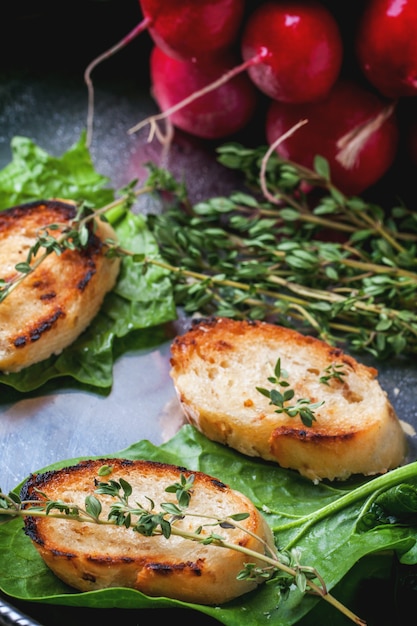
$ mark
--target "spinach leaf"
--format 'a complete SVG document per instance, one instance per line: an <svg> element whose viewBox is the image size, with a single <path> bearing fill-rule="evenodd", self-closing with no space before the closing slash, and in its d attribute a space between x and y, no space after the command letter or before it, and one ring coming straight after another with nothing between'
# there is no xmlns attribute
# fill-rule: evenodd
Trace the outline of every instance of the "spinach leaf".
<svg viewBox="0 0 417 626"><path fill-rule="evenodd" d="M338 484L313 484L296 473L256 459L251 459L221 445L208 440L191 426L186 425L168 442L158 447L145 439L111 456L134 459L139 458L172 463L208 473L244 493L254 501L263 513L274 532L278 544L282 549L297 546L301 552L301 562L317 568L330 590L335 587L362 557L383 551L395 551L402 561L417 563L417 556L413 551L417 538L416 525L381 525L364 532L358 529L358 521L376 496L398 486L412 482L417 479L417 463L413 463L370 480L361 479ZM131 608L187 606L212 616L221 623L231 626L241 626L243 615L250 616L250 623L255 625L267 622L273 626L289 626L296 623L318 604L326 604L310 596L303 596L295 589L290 592L289 597L279 603L273 584L265 584L257 590L221 607L212 607L188 604L165 598L149 598L137 591L125 589L108 589L86 593L75 592L64 585L46 568L30 541L22 532L22 522L15 520L0 527L0 578L2 591L16 598L60 605L104 608L108 607ZM51 468L64 467L80 459L57 463Z"/></svg>
<svg viewBox="0 0 417 626"><path fill-rule="evenodd" d="M76 202L83 201L97 207L103 206L110 202L114 196L113 190L104 187L110 180L95 171L86 143L86 134L84 130L78 141L65 153L59 157L53 157L43 150L28 138L17 136L11 141L12 161L0 171L0 210L16 205L40 199L55 198L70 199Z"/></svg>

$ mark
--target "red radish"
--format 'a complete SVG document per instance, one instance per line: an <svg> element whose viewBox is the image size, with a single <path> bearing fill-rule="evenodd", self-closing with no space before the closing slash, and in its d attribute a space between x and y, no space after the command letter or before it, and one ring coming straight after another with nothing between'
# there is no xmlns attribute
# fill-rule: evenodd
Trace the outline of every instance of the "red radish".
<svg viewBox="0 0 417 626"><path fill-rule="evenodd" d="M341 38L337 23L328 10L316 0L280 0L272 2L267 2L249 16L242 37L242 51L244 62L230 69L211 83L193 92L182 103L176 99L175 114L179 112L182 107L189 106L190 98L194 101L218 89L240 74L248 70L251 78L255 77L257 88L265 94L290 102L310 101L325 97L337 78L341 67L343 51ZM160 114L143 120L129 130L130 134L149 124L154 128L157 121L171 117L171 121L176 124L172 117L172 112L168 107ZM290 58L293 53L299 65L299 71Z"/></svg>
<svg viewBox="0 0 417 626"><path fill-rule="evenodd" d="M295 105L273 101L267 113L266 130L267 141L271 145L290 128L304 118L309 122L303 126L279 145L277 151L281 157L312 169L315 156L320 155L329 161L332 183L347 195L358 195L374 184L383 176L393 163L397 150L399 133L393 105L389 105L374 93L350 81L339 80L326 99L318 103Z"/></svg>
<svg viewBox="0 0 417 626"><path fill-rule="evenodd" d="M251 65L248 69L250 77L259 89L270 97L279 101L296 103L316 101L326 96L338 77L341 68L343 48L339 27L334 17L324 5L314 0L280 0L262 3L249 18L242 34L241 49L244 60L248 61L263 52L262 62Z"/></svg>
<svg viewBox="0 0 417 626"><path fill-rule="evenodd" d="M245 126L253 116L258 98L257 90L246 75L239 75L217 89L197 99L169 116L173 125L195 136L210 139L215 139L231 135ZM233 67L233 61L225 56L207 63L196 63L172 59L156 45L150 55L150 71L153 95L161 111L166 111L180 102L183 103L187 97L211 83Z"/></svg>
<svg viewBox="0 0 417 626"><path fill-rule="evenodd" d="M186 61L197 60L219 54L230 47L236 42L243 17L245 5L245 0L139 0L145 20L149 22L148 31L154 42L167 54L177 59Z"/></svg>
<svg viewBox="0 0 417 626"><path fill-rule="evenodd" d="M210 57L216 54L220 55L235 43L243 17L246 0L138 0L143 14L143 19L124 37L117 43L94 59L85 70L84 79L88 89L89 98L87 128L87 146L91 142L94 102L94 93L91 77L92 71L103 61L109 58L123 48L144 31L148 31L153 40L171 56L187 61Z"/></svg>
<svg viewBox="0 0 417 626"><path fill-rule="evenodd" d="M367 5L359 21L356 40L356 48L359 65L369 82L385 96L391 98L417 96L417 2L413 0L370 0Z"/></svg>

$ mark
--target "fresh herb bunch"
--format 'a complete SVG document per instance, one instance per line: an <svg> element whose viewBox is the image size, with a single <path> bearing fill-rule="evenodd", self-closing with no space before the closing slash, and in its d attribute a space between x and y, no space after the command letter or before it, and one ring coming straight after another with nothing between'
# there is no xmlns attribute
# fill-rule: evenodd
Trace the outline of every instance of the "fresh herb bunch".
<svg viewBox="0 0 417 626"><path fill-rule="evenodd" d="M218 149L221 164L241 172L246 188L227 197L217 197L191 206L189 202L174 202L161 214L149 216L148 223L172 272L177 304L190 314L197 312L238 318L267 319L313 333L331 343L345 343L354 351L366 351L381 359L397 355L414 355L417 351L417 314L415 308L417 293L417 214L399 204L389 212L358 197L345 197L331 184L327 163L318 156L314 172L280 159L275 153L266 155L266 148L249 149L233 142ZM152 168L153 181L158 177L158 169Z"/></svg>
<svg viewBox="0 0 417 626"><path fill-rule="evenodd" d="M158 266L170 277L176 303L187 314L217 315L238 318L265 319L315 335L332 344L343 344L353 351L367 352L382 360L399 355L414 356L417 352L417 214L400 204L388 211L359 197L346 197L331 184L327 161L316 157L314 172L279 158L276 153L263 147L251 150L233 142L219 148L219 161L226 167L237 170L242 175L242 191L192 204L183 183L178 183L167 170L149 163L149 178L141 188L135 190L136 180L123 191L124 195L110 204L78 218L60 240L49 237L40 239L35 245L43 259L50 252L61 253L69 243L82 246L86 222L97 215L114 223L113 215L130 207L137 196L152 193L160 200L162 211L147 216L146 223L157 242L162 259L133 253L108 241L108 253L129 256L145 270L150 266ZM0 279L0 301L43 260L37 256L33 264L34 248L12 283Z"/></svg>
<svg viewBox="0 0 417 626"><path fill-rule="evenodd" d="M132 505L130 500L133 490L129 482L122 478L105 481L96 480L94 494L86 496L84 506L61 500L51 500L43 491L37 490L39 500L22 501L16 493L3 494L0 490L0 517L6 522L18 517L46 516L86 523L122 526L147 537L162 535L168 540L173 534L192 541L238 551L266 564L262 567L248 561L238 576L239 580L273 581L277 586L277 600L286 598L293 584L303 593L309 592L320 596L359 626L365 626L365 622L353 613L328 592L325 582L315 568L300 564L300 554L296 547L281 552L265 542L261 537L257 537L263 548L263 553L252 550L242 545L230 543L218 532L211 530L212 527L232 529L236 528L251 533L238 523L249 516L247 512L228 515L220 519L197 512L187 511L192 498L194 479L193 473L187 477L181 473L179 481L165 488L166 493L175 494L176 501L162 502L157 505L152 499L146 496L148 506L142 506L136 500ZM193 531L184 530L176 524L186 516L207 518L207 524L201 524ZM107 517L102 517L103 507L98 495L108 495L115 500L110 506ZM98 471L99 478L112 473L112 467L104 464Z"/></svg>

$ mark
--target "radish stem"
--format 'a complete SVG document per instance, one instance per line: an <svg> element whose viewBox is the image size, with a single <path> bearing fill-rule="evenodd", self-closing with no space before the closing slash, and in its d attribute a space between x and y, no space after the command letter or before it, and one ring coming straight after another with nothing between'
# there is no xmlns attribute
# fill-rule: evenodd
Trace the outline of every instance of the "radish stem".
<svg viewBox="0 0 417 626"><path fill-rule="evenodd" d="M144 18L141 22L136 25L130 32L117 43L94 59L90 63L87 67L84 74L84 80L87 86L88 92L88 104L87 127L87 136L86 143L89 148L91 144L93 131L94 105L94 90L91 78L92 71L102 62L112 56L127 45L140 34L148 28L152 21L150 18Z"/></svg>
<svg viewBox="0 0 417 626"><path fill-rule="evenodd" d="M194 92L176 104L170 107L161 113L150 116L146 118L128 130L128 134L133 134L149 124L151 128L148 139L149 143L155 135L158 137L158 127L157 122L168 118L172 115L203 96L217 89L231 80L236 76L247 70L250 67L262 62L269 53L264 47L257 55L226 72L222 76L205 87Z"/></svg>

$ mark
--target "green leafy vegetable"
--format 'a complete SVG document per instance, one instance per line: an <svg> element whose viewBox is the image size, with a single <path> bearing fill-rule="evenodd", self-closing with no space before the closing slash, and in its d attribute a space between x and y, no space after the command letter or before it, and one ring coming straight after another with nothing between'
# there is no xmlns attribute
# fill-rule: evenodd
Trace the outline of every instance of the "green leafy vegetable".
<svg viewBox="0 0 417 626"><path fill-rule="evenodd" d="M19 204L35 200L51 198L71 199L76 202L86 202L96 206L105 205L113 199L113 190L104 187L110 181L95 171L90 154L86 147L86 136L84 131L79 140L65 153L59 157L53 157L43 150L28 138L18 136L13 138L11 143L12 153L12 161L0 173L0 210Z"/></svg>
<svg viewBox="0 0 417 626"><path fill-rule="evenodd" d="M405 485L417 494L417 464L413 463L371 480L358 480L337 484L314 484L295 473L254 459L249 459L221 445L209 441L190 426L185 426L173 439L158 447L145 440L119 452L116 456L133 459L138 458L172 463L208 473L244 493L259 507L275 534L280 549L290 549L296 546L302 562L318 568L329 589L333 589L362 557L382 551L395 551L403 563L417 563L417 526L414 522L386 523L367 529L362 528L360 523L374 502L385 493ZM264 624L266 619L273 626L291 626L309 613L320 601L312 596L305 597L296 589L292 589L287 599L278 605L273 585L265 584L256 591L222 607L190 605L167 599L149 598L138 592L126 589L110 589L86 593L78 593L62 584L46 567L29 540L22 532L21 520L14 520L0 526L0 583L3 591L15 598L61 605L92 607L157 608L189 606L215 618L221 623L231 626L241 626L242 614L251 615L251 624ZM53 466L61 468L80 459L73 459ZM390 503L384 503L386 516L390 513Z"/></svg>
<svg viewBox="0 0 417 626"><path fill-rule="evenodd" d="M121 245L127 252L116 289L107 297L100 313L86 332L58 357L53 357L18 374L0 375L0 381L21 391L30 391L57 377L70 377L83 384L104 388L111 387L114 357L128 345L123 340L128 334L132 339L129 345L145 345L151 336L140 331L150 327L155 329L176 318L176 306L182 307L186 314L222 315L227 317L260 319L269 318L283 325L294 325L300 330L316 334L330 343L344 343L353 351L366 351L381 359L399 355L414 355L417 351L417 317L414 306L417 289L417 221L413 212L399 205L386 215L380 206L369 205L360 198L346 198L320 173L326 170L318 158L316 173L272 157L265 163L265 148L250 150L236 144L228 144L219 149L219 159L225 166L242 171L252 192L238 192L191 206L185 189L166 171L149 164L150 175L142 191L156 194L166 208L162 213L144 218L128 210L114 222ZM60 158L51 157L27 139L20 137L13 140L13 161L0 172L0 208L42 197L67 197L101 207L113 199L114 193L105 187L108 180L95 172L83 134L78 142ZM303 180L324 190L313 208L301 190ZM305 398L300 400L293 410L309 423L315 418ZM322 232L341 235L342 241L326 240ZM323 374L322 382L330 381L338 372ZM274 392L274 401L279 409L284 400ZM152 336L158 343L162 336L158 329Z"/></svg>
<svg viewBox="0 0 417 626"><path fill-rule="evenodd" d="M176 494L177 502L156 502L144 492L145 505L130 499L133 492L131 484L122 477L103 482L96 480L94 494L86 496L83 506L70 501L49 499L46 493L36 489L31 500L21 500L16 493L0 495L0 515L7 520L14 517L44 517L93 524L122 526L146 537L162 536L167 540L174 536L182 537L186 551L188 541L241 552L247 559L237 576L237 580L253 580L258 583L267 581L274 584L277 605L287 597L293 584L303 595L308 591L322 598L359 626L365 626L363 620L342 604L328 590L325 582L315 568L301 563L298 547L284 552L277 549L275 544L258 537L263 550L253 550L243 542L228 540L221 529L237 530L254 537L253 532L238 523L250 516L247 512L231 514L223 513L221 517L207 515L202 511L189 512L188 507L193 496L195 474L186 477L181 471L180 480L166 487L165 492ZM195 517L201 514L204 519L198 526L180 526L179 522L188 516ZM110 504L107 516L101 516L103 509L99 495L109 496ZM251 562L255 557L259 564ZM133 543L138 540L131 536Z"/></svg>

